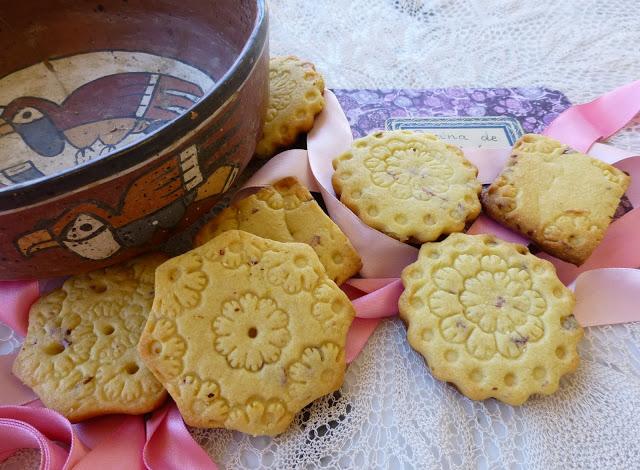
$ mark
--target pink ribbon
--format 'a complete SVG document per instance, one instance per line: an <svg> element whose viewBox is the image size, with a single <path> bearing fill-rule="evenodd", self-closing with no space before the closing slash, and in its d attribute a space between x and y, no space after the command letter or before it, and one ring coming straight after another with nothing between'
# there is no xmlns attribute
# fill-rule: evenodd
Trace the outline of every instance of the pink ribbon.
<svg viewBox="0 0 640 470"><path fill-rule="evenodd" d="M143 417L123 416L104 417L73 425L58 413L36 406L0 406L0 462L19 448L38 448L41 452L41 469L75 468L138 468L165 469L191 468L214 469L215 465L191 437L175 405L169 402L144 422ZM251 178L238 197L285 176L296 175L310 190L321 192L330 215L349 237L363 259L362 279L351 279L343 287L353 302L357 316L347 337L347 361L355 359L383 317L397 316L397 302L403 288L399 276L403 268L416 259L417 250L368 227L337 199L331 185L332 159L348 148L352 141L349 125L334 95L327 90L325 108L308 137L308 150L291 150L276 156ZM555 264L561 278L574 288L578 299L575 314L581 324L591 326L640 320L640 310L635 306L640 290L640 271L634 268L640 266L640 248L635 238L640 231L640 208L630 212L612 224L604 240L585 265L579 269L543 254ZM545 132L585 152L598 139L615 133L638 112L640 105L640 81L610 92L588 104L575 106L561 114ZM28 309L45 284L33 282L0 283L0 318L21 334L25 334ZM640 159L605 144L595 144L590 152L632 174L633 183L626 194L633 204L640 207ZM467 156L479 169L479 179L484 183L490 183L501 170L509 154L509 149L488 150L464 149ZM0 360L2 395L0 402L6 404L26 403L35 396L9 373L13 356L2 356ZM469 233L494 233L507 240L526 244L525 239L482 215L470 228Z"/></svg>
<svg viewBox="0 0 640 470"><path fill-rule="evenodd" d="M0 399L0 405L20 405L31 401L37 398L31 389L22 384L12 373L12 366L17 353L6 355L0 355L0 367L1 387L2 395Z"/></svg>
<svg viewBox="0 0 640 470"><path fill-rule="evenodd" d="M15 331L24 336L26 333L28 314L30 306L37 300L40 295L39 286L37 281L0 281L0 319L11 327Z"/></svg>
<svg viewBox="0 0 640 470"><path fill-rule="evenodd" d="M334 221L349 238L362 259L363 267L360 273L365 278L399 277L403 268L417 259L417 249L385 235L363 223L355 214L337 199L331 181L333 171L332 160L350 148L353 139L348 121L335 95L326 89L324 110L318 117L315 125L308 135L307 142L309 165L318 185L329 214Z"/></svg>
<svg viewBox="0 0 640 470"><path fill-rule="evenodd" d="M63 469L88 470L115 468L165 470L179 470L185 468L212 470L217 468L203 449L195 442L187 429L175 404L171 401L155 412L147 422L140 416L115 415L92 419L79 424L72 424L58 412L37 406L0 406L0 462L12 455L17 449L28 448L39 449L41 457L40 469L53 470Z"/></svg>
<svg viewBox="0 0 640 470"><path fill-rule="evenodd" d="M5 459L21 448L34 448L40 450L41 458L40 470L52 470L72 468L87 454L87 450L77 436L68 420L52 410L22 406L2 406L0 410L0 461Z"/></svg>
<svg viewBox="0 0 640 470"><path fill-rule="evenodd" d="M574 314L579 323L584 326L595 326L640 321L638 301L639 299L640 269L610 268L612 269L597 269L585 272L579 275L573 285L576 297L576 306L574 310ZM628 295L634 291L636 295Z"/></svg>
<svg viewBox="0 0 640 470"><path fill-rule="evenodd" d="M144 461L148 469L175 470L189 469L216 470L216 466L208 455L195 441L187 429L176 405L172 401L160 409L156 411L146 423L147 441L142 453Z"/></svg>
<svg viewBox="0 0 640 470"><path fill-rule="evenodd" d="M577 150L584 152L588 151L593 144L601 139L605 139L616 133L640 112L640 80L639 80L613 90L588 103L572 106L556 118L545 130L545 134L573 147Z"/></svg>
<svg viewBox="0 0 640 470"><path fill-rule="evenodd" d="M356 312L356 316L348 333L346 345L346 359L349 364L357 357L369 338L383 318L394 316L398 313L398 299L403 290L401 280L397 278L385 279L359 279L355 278L346 282L342 287L349 294Z"/></svg>

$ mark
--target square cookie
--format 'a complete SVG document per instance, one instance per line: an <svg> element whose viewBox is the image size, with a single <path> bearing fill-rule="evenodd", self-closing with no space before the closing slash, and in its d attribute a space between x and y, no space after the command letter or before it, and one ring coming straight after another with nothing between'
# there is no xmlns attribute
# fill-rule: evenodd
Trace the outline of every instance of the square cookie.
<svg viewBox="0 0 640 470"><path fill-rule="evenodd" d="M578 266L584 263L601 241L630 182L630 177L619 169L568 147L553 139L540 135L526 134L516 142L507 166L482 196L483 208L490 217L526 236L550 254Z"/></svg>
<svg viewBox="0 0 640 470"><path fill-rule="evenodd" d="M335 223L327 216L308 190L293 177L288 177L274 183L255 194L240 200L225 210L201 228L195 238L195 245L200 246L224 232L230 230L241 230L265 238L281 242L296 242L308 244L313 248L331 279L339 285L358 273L362 266L361 259L349 240Z"/></svg>

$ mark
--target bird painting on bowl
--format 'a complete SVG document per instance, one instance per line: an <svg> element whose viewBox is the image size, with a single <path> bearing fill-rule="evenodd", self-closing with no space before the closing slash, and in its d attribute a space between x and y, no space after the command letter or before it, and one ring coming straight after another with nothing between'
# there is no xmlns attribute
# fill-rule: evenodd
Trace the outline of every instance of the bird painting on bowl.
<svg viewBox="0 0 640 470"><path fill-rule="evenodd" d="M56 157L64 151L66 145L74 146L76 165L113 151L130 135L151 133L166 123L180 116L196 103L204 94L200 86L188 81L165 74L146 72L127 72L104 76L83 85L71 92L61 104L40 97L26 96L16 98L0 109L0 138L16 132L31 150L43 157Z"/></svg>
<svg viewBox="0 0 640 470"><path fill-rule="evenodd" d="M139 246L151 239L155 230L173 228L183 217L189 205L193 202L226 192L230 188L239 172L239 166L231 161L211 169L200 160L197 146L191 146L179 154L161 163L134 181L125 192L117 207L110 207L98 201L86 201L71 208L52 220L44 221L43 227L22 235L15 242L16 247L23 256L28 258L41 251L54 248L66 249L86 259L98 260L107 259L124 248ZM158 206L162 208L150 213L151 208Z"/></svg>

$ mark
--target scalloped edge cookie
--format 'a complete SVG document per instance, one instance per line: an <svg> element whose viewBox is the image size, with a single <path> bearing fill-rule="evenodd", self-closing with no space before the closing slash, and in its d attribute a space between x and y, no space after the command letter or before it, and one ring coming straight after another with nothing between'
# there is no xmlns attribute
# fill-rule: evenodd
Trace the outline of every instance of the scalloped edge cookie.
<svg viewBox="0 0 640 470"><path fill-rule="evenodd" d="M402 279L405 290L399 301L400 316L408 326L407 335L410 345L424 357L434 377L454 384L461 393L476 401L492 397L512 405L521 405L533 394L551 395L558 389L561 376L575 370L579 363L577 346L584 333L572 313L575 303L573 293L560 282L552 264L531 254L524 246L503 241L489 235L452 234L442 242L423 244L418 260L403 270Z"/></svg>
<svg viewBox="0 0 640 470"><path fill-rule="evenodd" d="M366 224L400 241L422 243L438 239L441 235L464 230L466 224L476 218L481 210L479 197L482 187L477 179L478 169L465 158L459 148L444 142L432 134L403 130L399 131L377 131L354 141L351 148L333 161L334 172L332 183L338 197L349 208Z"/></svg>
<svg viewBox="0 0 640 470"><path fill-rule="evenodd" d="M22 347L13 365L13 373L36 392L46 407L57 411L74 422L114 413L143 414L154 410L165 401L167 393L138 355L136 347L152 306L154 291L154 269L167 258L161 254L150 254L119 265L71 277L59 288L37 300L30 309L28 332Z"/></svg>
<svg viewBox="0 0 640 470"><path fill-rule="evenodd" d="M324 99L323 95L325 86L324 79L311 62L304 61L294 56L271 57L269 67L269 89L270 93L262 137L256 147L256 156L260 158L271 158L279 149L293 144L299 135L308 131L313 127L315 116L321 112L324 107Z"/></svg>
<svg viewBox="0 0 640 470"><path fill-rule="evenodd" d="M346 366L345 349L347 334L355 313L347 296L327 275L315 252L308 245L300 243L282 243L237 230L229 230L200 247L168 261L157 269L155 302L138 346L140 356L173 397L186 423L199 427L220 427L257 435L276 435L285 431L302 408L314 400L338 389L343 383Z"/></svg>

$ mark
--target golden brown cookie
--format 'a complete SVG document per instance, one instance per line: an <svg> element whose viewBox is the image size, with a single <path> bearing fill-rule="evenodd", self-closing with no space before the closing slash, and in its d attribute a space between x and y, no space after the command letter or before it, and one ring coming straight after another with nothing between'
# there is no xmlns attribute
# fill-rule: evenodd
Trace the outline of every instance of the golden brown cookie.
<svg viewBox="0 0 640 470"><path fill-rule="evenodd" d="M315 251L331 279L339 285L356 274L363 267L360 258L350 242L340 229L323 211L308 190L292 177L288 177L276 182L271 186L261 189L258 193L240 200L224 210L201 229L195 237L195 246L201 246L224 231L238 229L269 239L282 242L297 242L309 244Z"/></svg>
<svg viewBox="0 0 640 470"><path fill-rule="evenodd" d="M532 393L551 394L557 390L561 376L576 369L579 363L577 345L584 333L572 313L575 301L573 293L559 281L552 264L529 253L525 246L505 242L489 235L452 234L442 242L422 245L418 260L403 270L402 279L405 289L399 301L400 316L408 325L408 341L424 357L435 378L455 384L462 393L471 399L480 400L492 397L513 405L523 404Z"/></svg>
<svg viewBox="0 0 640 470"><path fill-rule="evenodd" d="M138 349L145 362L172 395L188 425L200 427L222 427L256 435L275 435L285 431L298 411L315 399L338 389L342 385L345 369L345 348L346 334L354 316L354 310L346 295L328 278L316 254L308 245L297 243L281 243L236 230L223 233L204 245L165 263L157 271L155 299L153 309L139 343Z"/></svg>
<svg viewBox="0 0 640 470"><path fill-rule="evenodd" d="M527 134L516 142L506 167L482 197L483 207L489 216L529 238L547 252L561 259L577 265L584 263L602 240L613 216L630 182L630 177L618 169L599 160L573 150L553 139L541 135Z"/></svg>
<svg viewBox="0 0 640 470"><path fill-rule="evenodd" d="M115 413L140 414L151 412L166 399L166 391L140 359L135 348L152 306L154 294L154 270L167 258L158 254L145 256L120 265L69 278L62 287L42 297L31 307L27 336L13 366L13 373L37 394L46 407L56 410L72 421L80 421L96 416Z"/></svg>
<svg viewBox="0 0 640 470"><path fill-rule="evenodd" d="M366 224L401 241L424 242L437 240L441 235L463 230L466 223L475 219L480 211L479 195L482 186L476 178L477 170L464 156L460 148L444 143L432 134L407 131L379 131L354 141L350 150L334 160L333 186L341 201L353 211Z"/></svg>
<svg viewBox="0 0 640 470"><path fill-rule="evenodd" d="M263 129L263 135L256 148L256 155L261 158L268 158L272 156L281 148L293 144L299 135L310 130L313 126L315 116L322 111L324 104L324 79L312 63L303 61L293 55L284 57L274 57L270 59L269 81L270 93L267 112Z"/></svg>

